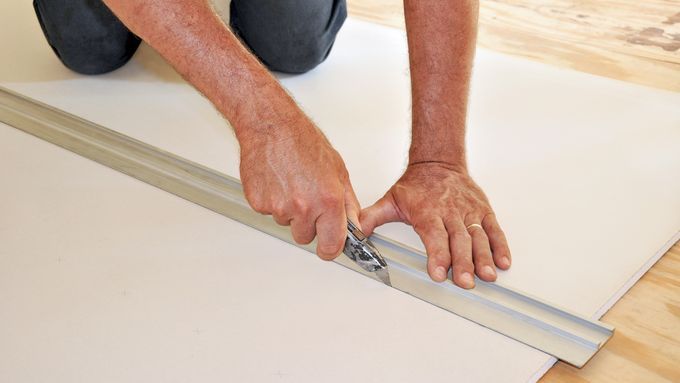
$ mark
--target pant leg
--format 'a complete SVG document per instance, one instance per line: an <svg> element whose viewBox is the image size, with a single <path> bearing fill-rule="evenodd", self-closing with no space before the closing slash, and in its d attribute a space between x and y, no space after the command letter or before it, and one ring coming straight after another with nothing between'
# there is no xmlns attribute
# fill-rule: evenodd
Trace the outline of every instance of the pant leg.
<svg viewBox="0 0 680 383"><path fill-rule="evenodd" d="M346 0L232 0L230 11L230 24L235 33L241 38L269 69L288 73L302 73L312 69L325 60L347 15Z"/></svg>
<svg viewBox="0 0 680 383"><path fill-rule="evenodd" d="M117 69L126 63L132 56L139 45L141 40L126 28L101 0L34 0L34 7L39 21L48 43L65 66L76 72L84 74L101 74Z"/></svg>

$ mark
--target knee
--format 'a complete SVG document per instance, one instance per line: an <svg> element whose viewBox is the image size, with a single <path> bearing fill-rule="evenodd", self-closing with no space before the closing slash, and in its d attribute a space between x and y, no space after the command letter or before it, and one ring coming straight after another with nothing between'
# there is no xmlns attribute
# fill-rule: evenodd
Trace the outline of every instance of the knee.
<svg viewBox="0 0 680 383"><path fill-rule="evenodd" d="M118 41L111 41L96 43L89 41L76 40L71 42L76 44L59 44L53 47L59 58L66 67L78 73L88 75L94 75L107 73L115 70L121 67L131 59L141 41L135 36L129 36Z"/></svg>
<svg viewBox="0 0 680 383"><path fill-rule="evenodd" d="M141 41L138 37L129 31L101 1L77 0L68 0L46 1L34 0L34 7L39 21L48 42L56 54L65 66L74 71L83 74L100 74L112 71L124 65L133 55Z"/></svg>
<svg viewBox="0 0 680 383"><path fill-rule="evenodd" d="M333 45L335 38L347 15L345 0L310 1L306 0L232 0L230 22L233 30L250 48L269 69L287 73L304 73L314 68L326 59Z"/></svg>

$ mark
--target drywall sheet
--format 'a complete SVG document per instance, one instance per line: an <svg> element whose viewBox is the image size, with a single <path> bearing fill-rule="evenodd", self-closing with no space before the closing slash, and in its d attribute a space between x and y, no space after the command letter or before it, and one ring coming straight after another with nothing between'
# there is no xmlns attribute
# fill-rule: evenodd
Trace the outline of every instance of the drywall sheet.
<svg viewBox="0 0 680 383"><path fill-rule="evenodd" d="M4 181L0 193L0 340L0 382L63 382L86 381L109 382L204 382L245 381L338 382L359 381L376 382L449 381L453 375L466 381L495 381L502 376L520 383L548 358L543 354L342 267L322 261L304 251L0 123L0 175ZM495 368L482 368L468 358L481 358Z"/></svg>
<svg viewBox="0 0 680 383"><path fill-rule="evenodd" d="M5 326L0 347L0 379L26 382L42 377L107 381L157 379L335 381L351 379L363 381L524 381L536 379L552 360L548 356L340 268L316 260L306 253L6 127L1 132L2 201L0 271L0 303ZM504 283L588 316L599 316L680 230L680 158L675 147L680 137L680 95L562 70L481 50L476 61L469 126L469 159L472 173L487 192L510 239L515 258L513 269L499 276ZM0 84L221 171L237 176L238 147L225 121L149 48L143 45L131 63L111 74L93 77L77 76L62 67L42 38L28 3L7 1L0 6L0 42L7 53L0 69ZM404 32L348 19L328 61L304 76L280 76L283 82L345 158L360 201L366 206L382 195L403 169L408 144L409 102L405 38ZM422 248L415 235L402 224L382 228L382 233ZM385 326L380 336L358 324L375 321Z"/></svg>

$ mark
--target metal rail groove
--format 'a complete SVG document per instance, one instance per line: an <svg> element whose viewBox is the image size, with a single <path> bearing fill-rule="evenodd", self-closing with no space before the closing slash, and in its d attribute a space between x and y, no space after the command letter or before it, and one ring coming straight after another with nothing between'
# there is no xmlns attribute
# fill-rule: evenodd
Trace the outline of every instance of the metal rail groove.
<svg viewBox="0 0 680 383"><path fill-rule="evenodd" d="M0 121L40 138L119 171L313 253L313 245L301 246L294 243L288 228L277 225L271 217L258 214L250 208L243 194L241 184L236 179L83 119L0 87ZM379 235L372 235L372 241L385 258L389 266L393 287L518 341L554 356L577 367L582 367L605 343L613 334L613 327L598 321L593 321L496 283L488 283L477 279L475 288L468 290L459 288L450 282L434 283L426 272L426 258L423 253ZM374 279L374 274L366 273L345 257L338 257L335 262Z"/></svg>

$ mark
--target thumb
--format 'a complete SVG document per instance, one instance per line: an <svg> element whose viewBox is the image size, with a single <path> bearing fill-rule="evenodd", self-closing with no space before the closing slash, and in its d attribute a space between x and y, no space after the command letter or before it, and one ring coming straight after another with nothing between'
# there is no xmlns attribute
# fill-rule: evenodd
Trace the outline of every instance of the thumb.
<svg viewBox="0 0 680 383"><path fill-rule="evenodd" d="M374 204L361 211L360 220L362 229L365 235L370 236L376 227L389 222L396 222L401 220L392 198L390 194L388 193Z"/></svg>
<svg viewBox="0 0 680 383"><path fill-rule="evenodd" d="M359 202L350 184L345 187L345 208L347 219L357 226L363 232L359 218L361 210Z"/></svg>

